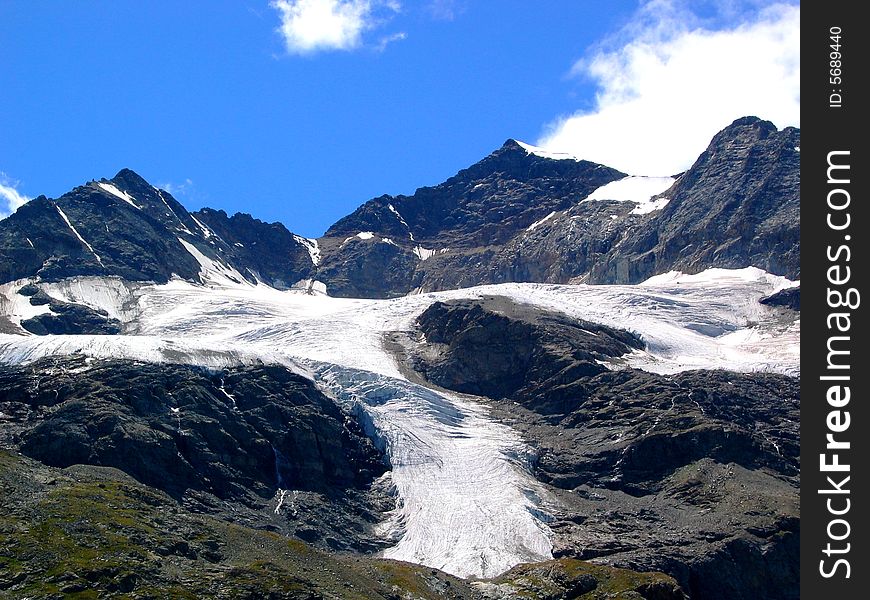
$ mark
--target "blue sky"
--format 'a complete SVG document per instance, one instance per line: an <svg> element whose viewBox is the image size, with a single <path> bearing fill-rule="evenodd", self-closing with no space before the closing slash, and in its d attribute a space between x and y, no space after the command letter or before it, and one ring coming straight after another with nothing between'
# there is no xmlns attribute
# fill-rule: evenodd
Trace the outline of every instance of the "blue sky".
<svg viewBox="0 0 870 600"><path fill-rule="evenodd" d="M38 193L54 197L92 178L110 177L125 166L171 192L190 209L208 206L284 222L292 231L314 237L365 200L384 193L412 193L417 186L436 184L491 152L510 136L636 172L685 168L717 130L738 116L757 113L781 126L798 125L797 4L730 0L726 2L637 1L397 0L87 1L0 0L0 199L0 215ZM722 58L724 66L708 69L738 81L760 69L758 83L771 89L731 98L711 89L712 104L687 92L720 84L703 82L705 67ZM686 141L653 128L655 123L696 135ZM682 81L691 104L689 110L672 101ZM625 141L647 135L645 144Z"/></svg>

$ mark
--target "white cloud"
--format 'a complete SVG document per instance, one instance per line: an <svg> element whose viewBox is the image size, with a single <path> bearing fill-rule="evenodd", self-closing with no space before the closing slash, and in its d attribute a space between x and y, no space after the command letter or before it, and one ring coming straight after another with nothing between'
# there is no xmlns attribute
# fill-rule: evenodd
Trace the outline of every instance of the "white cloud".
<svg viewBox="0 0 870 600"><path fill-rule="evenodd" d="M351 50L362 46L364 32L382 25L385 21L383 13L398 13L402 6L395 0L274 0L269 4L280 12L281 22L279 30L284 40L287 51L292 54L308 54L325 50ZM389 36L380 40L384 47L392 40Z"/></svg>
<svg viewBox="0 0 870 600"><path fill-rule="evenodd" d="M451 21L455 19L458 13L464 12L465 7L456 0L431 0L425 8L431 17L437 20Z"/></svg>
<svg viewBox="0 0 870 600"><path fill-rule="evenodd" d="M374 48L378 52L383 52L389 44L394 42L403 40L407 38L407 34L404 32L399 32L394 34L382 37Z"/></svg>
<svg viewBox="0 0 870 600"><path fill-rule="evenodd" d="M800 125L800 65L799 6L779 4L739 11L733 1L716 2L716 30L704 26L705 22L685 9L687 4L668 0L653 0L644 4L633 21L619 33L622 40L614 50L600 48L574 66L571 74L589 76L598 86L594 109L564 117L549 126L537 145L608 165L634 175L669 175L686 169L706 147L713 135L738 117L753 115L772 121L779 127Z"/></svg>
<svg viewBox="0 0 870 600"><path fill-rule="evenodd" d="M189 195L195 185L190 178L186 178L181 184L174 183L172 182L160 183L157 187L168 192L174 196L185 196Z"/></svg>
<svg viewBox="0 0 870 600"><path fill-rule="evenodd" d="M7 217L25 203L31 199L22 194L16 189L20 182L11 179L4 173L0 172L0 219Z"/></svg>

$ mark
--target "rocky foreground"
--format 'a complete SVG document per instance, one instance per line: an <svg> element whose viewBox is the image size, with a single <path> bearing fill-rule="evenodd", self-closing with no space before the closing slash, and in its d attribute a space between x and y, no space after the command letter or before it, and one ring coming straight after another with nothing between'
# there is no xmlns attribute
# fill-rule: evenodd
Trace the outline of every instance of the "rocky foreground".
<svg viewBox="0 0 870 600"><path fill-rule="evenodd" d="M422 566L358 555L328 553L269 530L252 528L189 510L170 495L140 483L115 468L81 465L60 469L47 466L16 453L0 450L0 596L7 598L215 598L311 600L329 598L368 600L453 599L495 600L513 598L682 600L686 598L673 580L661 574L639 573L568 559L518 567L493 581L469 582Z"/></svg>

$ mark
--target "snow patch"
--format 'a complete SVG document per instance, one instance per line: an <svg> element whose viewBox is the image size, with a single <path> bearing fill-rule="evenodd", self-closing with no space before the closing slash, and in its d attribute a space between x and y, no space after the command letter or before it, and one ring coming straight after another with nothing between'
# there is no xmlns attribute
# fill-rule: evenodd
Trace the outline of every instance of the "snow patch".
<svg viewBox="0 0 870 600"><path fill-rule="evenodd" d="M321 253L319 247L318 241L315 239L306 238L293 234L294 240L305 247L314 266L318 266L321 259Z"/></svg>
<svg viewBox="0 0 870 600"><path fill-rule="evenodd" d="M20 327L20 322L51 311L48 305L39 305L35 306L30 303L30 298L17 293L19 289L30 282L31 280L23 279L0 285L0 315L6 316L13 324Z"/></svg>
<svg viewBox="0 0 870 600"><path fill-rule="evenodd" d="M651 199L647 202L638 204L629 214L647 214L665 207L670 201L670 199L665 197L658 197L660 198Z"/></svg>
<svg viewBox="0 0 870 600"><path fill-rule="evenodd" d="M143 285L125 281L118 277L110 276L108 277L79 277L65 279L59 282L47 283L42 283L41 287L51 296L66 302L85 305L97 311L102 310L106 312L110 318L116 319L124 323L132 321L137 315L137 303L136 290Z"/></svg>
<svg viewBox="0 0 870 600"><path fill-rule="evenodd" d="M521 146L527 153L545 158L556 160L569 160L580 161L581 159L568 153L554 152L516 140L515 140L517 144Z"/></svg>
<svg viewBox="0 0 870 600"><path fill-rule="evenodd" d="M433 249L428 249L418 245L414 247L413 251L416 256L422 261L424 261L439 252Z"/></svg>
<svg viewBox="0 0 870 600"><path fill-rule="evenodd" d="M526 231L531 231L540 225L544 223L556 215L556 211L553 211L541 219L533 223L526 228Z"/></svg>
<svg viewBox="0 0 870 600"><path fill-rule="evenodd" d="M104 266L100 256L96 253L90 243L85 240L71 223L69 219L62 209L56 203L55 205L56 210L77 238L93 255L101 266Z"/></svg>
<svg viewBox="0 0 870 600"><path fill-rule="evenodd" d="M388 208L397 218L401 224L405 226L408 230L409 237L411 241L414 241L414 237L410 230L410 226L408 224L401 215L395 208L392 204L388 204Z"/></svg>
<svg viewBox="0 0 870 600"><path fill-rule="evenodd" d="M140 211L141 207L135 203L135 199L126 192L119 189L112 184L103 182L97 182L98 186L105 191L129 204Z"/></svg>
<svg viewBox="0 0 870 600"><path fill-rule="evenodd" d="M598 188L582 201L591 201L607 200L620 201L630 201L639 204L630 214L646 214L659 209L667 204L668 199L652 199L657 195L662 193L671 187L676 180L672 177L652 177L630 176L611 182Z"/></svg>
<svg viewBox="0 0 870 600"><path fill-rule="evenodd" d="M372 239L374 237L374 233L370 231L365 231L367 232L360 232L355 236L358 238L364 240Z"/></svg>
<svg viewBox="0 0 870 600"><path fill-rule="evenodd" d="M214 235L212 231L195 217L192 213L190 216L199 227L205 238L208 239Z"/></svg>
<svg viewBox="0 0 870 600"><path fill-rule="evenodd" d="M191 243L179 237L178 240L185 248L197 261L201 267L199 275L203 283L208 283L221 287L229 285L246 286L252 285L234 268L206 256L195 246Z"/></svg>

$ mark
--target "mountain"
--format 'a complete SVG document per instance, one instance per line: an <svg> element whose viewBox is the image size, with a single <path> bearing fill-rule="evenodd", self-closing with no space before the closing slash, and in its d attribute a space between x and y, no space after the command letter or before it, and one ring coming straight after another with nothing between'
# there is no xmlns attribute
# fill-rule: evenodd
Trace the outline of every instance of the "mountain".
<svg viewBox="0 0 870 600"><path fill-rule="evenodd" d="M737 268L753 266L797 280L799 275L799 129L778 130L769 122L746 116L722 130L690 169L676 178L629 177L607 166L549 153L510 139L492 154L437 186L420 188L411 196L382 196L369 201L330 227L321 239L311 240L292 234L282 223L267 224L243 213L232 215L206 208L190 214L166 191L158 190L127 168L110 180L93 181L53 200L40 196L0 223L0 283L30 277L53 282L70 276L117 276L127 280L163 283L175 276L200 283L214 278L263 283L275 288L310 287L319 281L331 296L377 298L503 282L592 283L634 283L674 269L693 274L712 267Z"/></svg>
<svg viewBox="0 0 870 600"><path fill-rule="evenodd" d="M798 596L800 299L799 278L799 133L748 116L725 128L685 174L642 178L512 140L444 183L404 196L382 196L365 203L314 241L294 234L282 224L206 208L193 212L128 169L55 198L37 197L0 223L0 548L0 595L35 597L69 594L159 596L167 590L199 597L350 598L618 598L722 600L792 599Z"/></svg>
<svg viewBox="0 0 870 600"><path fill-rule="evenodd" d="M625 175L616 170L586 161L550 159L540 156L514 140L508 140L501 148L438 186L418 189L413 196L384 196L371 200L330 227L320 242L325 256L318 276L336 296L390 297L404 294L425 285L427 266L461 257L464 262L480 260L495 248L507 243L531 225L551 213L572 206L603 185ZM478 278L457 281L453 288L488 282Z"/></svg>
<svg viewBox="0 0 870 600"><path fill-rule="evenodd" d="M676 178L628 177L612 169L568 157L552 158L511 140L487 158L435 188L423 188L411 197L383 197L370 201L329 229L321 243L325 248L323 265L318 275L335 295L386 297L417 291L435 291L488 283L539 282L637 283L651 276L673 270L696 273L712 267L739 268L754 266L795 279L799 278L799 129L789 128L779 131L771 123L752 117L739 119L719 133L690 169Z"/></svg>
<svg viewBox="0 0 870 600"><path fill-rule="evenodd" d="M241 213L229 219L223 211L204 210L191 214L167 192L153 187L131 170L125 168L110 180L92 181L52 200L40 195L0 223L0 279L4 282L34 276L43 281L56 281L75 276L115 276L130 281L167 282L174 276L191 281L204 282L209 276L218 275L235 281L262 282L281 290L313 273L312 242L290 234L282 224L267 224Z"/></svg>

